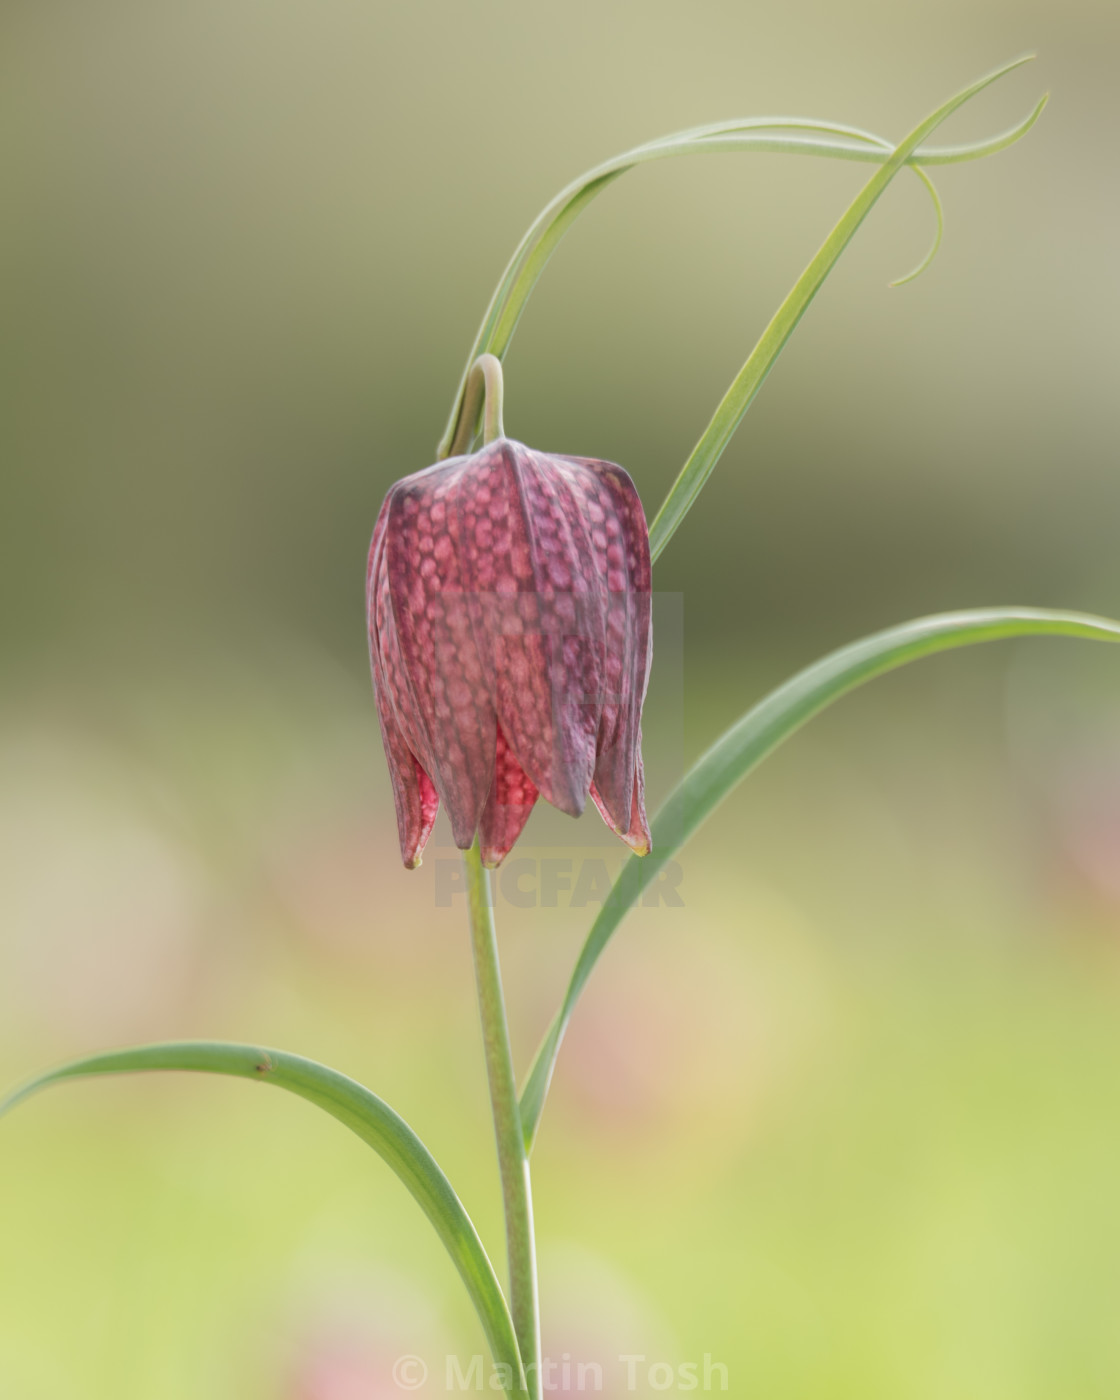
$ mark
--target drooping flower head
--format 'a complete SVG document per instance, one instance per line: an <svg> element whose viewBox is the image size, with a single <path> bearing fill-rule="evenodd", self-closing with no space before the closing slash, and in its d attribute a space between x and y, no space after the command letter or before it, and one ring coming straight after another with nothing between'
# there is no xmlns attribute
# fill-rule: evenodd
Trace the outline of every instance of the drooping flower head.
<svg viewBox="0 0 1120 1400"><path fill-rule="evenodd" d="M367 573L367 609L371 662L381 732L391 776L404 864L415 867L431 832L441 799L448 811L455 843L465 850L479 833L483 862L497 866L521 833L538 795L572 816L582 813L589 793L609 826L640 855L650 847L644 803L640 724L651 656L651 572L647 526L637 492L628 474L613 463L539 453L502 437L474 454L449 459L395 483L385 499L374 531Z"/></svg>

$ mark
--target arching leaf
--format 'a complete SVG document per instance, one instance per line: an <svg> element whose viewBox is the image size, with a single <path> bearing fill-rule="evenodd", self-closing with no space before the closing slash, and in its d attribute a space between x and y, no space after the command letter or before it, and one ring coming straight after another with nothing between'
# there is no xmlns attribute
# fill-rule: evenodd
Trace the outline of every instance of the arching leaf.
<svg viewBox="0 0 1120 1400"><path fill-rule="evenodd" d="M437 458L468 451L475 436L475 421L463 421L464 398L470 370L479 354L492 353L502 360L533 289L568 228L601 192L630 170L653 161L691 154L713 154L751 151L814 156L864 162L885 162L894 155L894 143L857 127L799 117L765 116L707 125L675 133L638 146L590 170L562 190L538 216L517 247L493 295L466 362ZM986 141L938 148L920 146L903 161L915 168L971 161L999 152L1020 139L1034 124L1046 103L1044 96L1020 124ZM932 185L923 177L936 202Z"/></svg>
<svg viewBox="0 0 1120 1400"><path fill-rule="evenodd" d="M94 1055L68 1063L33 1079L0 1102L0 1115L48 1085L87 1077L149 1071L193 1071L240 1077L279 1087L309 1101L347 1126L379 1154L406 1186L436 1230L471 1296L496 1362L510 1366L513 1377L520 1377L520 1359L509 1310L489 1259L475 1229L456 1193L421 1140L386 1103L359 1083L338 1072L306 1058L276 1050L218 1042L175 1042L137 1047Z"/></svg>
<svg viewBox="0 0 1120 1400"><path fill-rule="evenodd" d="M825 240L775 314L717 408L715 414L684 465L650 527L651 557L655 562L697 498L750 405L803 315L867 215L920 145L947 118L984 89L1028 60L1019 59L969 86L940 107L910 132L866 183Z"/></svg>
<svg viewBox="0 0 1120 1400"><path fill-rule="evenodd" d="M912 661L950 649L1006 638L1049 635L1120 641L1120 622L1076 613L1014 608L1003 608L936 615L897 626L840 649L797 674L752 708L707 751L677 786L652 822L653 848L649 856L628 858L590 929L559 1010L538 1051L521 1097L521 1116L527 1147L533 1142L563 1036L587 979L621 920L660 871L745 776L801 726L834 701L869 680Z"/></svg>

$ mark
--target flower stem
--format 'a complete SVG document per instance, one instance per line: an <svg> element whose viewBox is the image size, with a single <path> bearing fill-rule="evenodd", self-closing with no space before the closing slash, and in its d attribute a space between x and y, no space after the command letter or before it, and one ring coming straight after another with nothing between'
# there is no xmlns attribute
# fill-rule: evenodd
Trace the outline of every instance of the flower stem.
<svg viewBox="0 0 1120 1400"><path fill-rule="evenodd" d="M463 409L456 434L447 455L454 456L469 452L475 435L480 409L483 417L482 427L484 445L505 436L503 421L503 375L500 361L492 354L484 353L475 360L468 375L464 395Z"/></svg>
<svg viewBox="0 0 1120 1400"><path fill-rule="evenodd" d="M530 1173L521 1124L491 902L489 874L481 864L478 838L464 854L472 943L486 1063L498 1153L506 1228L512 1314L530 1400L540 1400L540 1327Z"/></svg>

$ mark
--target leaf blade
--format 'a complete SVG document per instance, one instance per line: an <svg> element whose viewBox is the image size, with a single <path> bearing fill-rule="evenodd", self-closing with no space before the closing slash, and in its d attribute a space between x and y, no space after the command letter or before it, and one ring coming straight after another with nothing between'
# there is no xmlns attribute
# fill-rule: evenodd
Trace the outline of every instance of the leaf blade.
<svg viewBox="0 0 1120 1400"><path fill-rule="evenodd" d="M469 1292L496 1360L510 1366L512 1376L520 1377L520 1360L510 1314L490 1260L463 1205L425 1145L387 1103L353 1079L312 1060L285 1052L234 1043L189 1041L147 1045L90 1056L62 1065L25 1083L0 1102L0 1116L47 1086L81 1078L134 1072L175 1071L201 1072L256 1080L282 1088L314 1104L345 1125L378 1153L405 1185L436 1230Z"/></svg>
<svg viewBox="0 0 1120 1400"><path fill-rule="evenodd" d="M445 431L436 453L438 459L469 449L475 426L461 421L469 370L481 353L492 353L502 359L537 280L568 227L606 186L637 165L678 155L756 150L863 161L885 161L894 148L892 143L859 127L808 118L773 116L741 119L684 130L643 144L590 170L562 190L538 216L516 248L491 299L464 368ZM1045 95L1026 118L1015 126L984 141L939 148L920 147L909 156L908 165L951 164L984 158L1017 142L1030 130L1047 103ZM774 138L760 133L777 130L806 131L849 141Z"/></svg>
<svg viewBox="0 0 1120 1400"><path fill-rule="evenodd" d="M657 560L699 495L758 392L807 309L868 214L922 142L962 106L994 82L1031 60L1023 57L994 71L962 90L929 115L902 140L848 206L772 318L693 449L650 526L651 562Z"/></svg>
<svg viewBox="0 0 1120 1400"><path fill-rule="evenodd" d="M649 856L628 857L585 940L560 1008L541 1043L521 1095L521 1113L527 1148L531 1149L562 1040L579 997L595 965L622 919L663 867L745 776L814 715L867 681L914 660L967 645L1026 636L1066 636L1120 642L1120 622L1083 614L1020 608L1002 608L936 615L905 623L843 647L796 674L744 714L693 766L657 813L652 824L653 847Z"/></svg>

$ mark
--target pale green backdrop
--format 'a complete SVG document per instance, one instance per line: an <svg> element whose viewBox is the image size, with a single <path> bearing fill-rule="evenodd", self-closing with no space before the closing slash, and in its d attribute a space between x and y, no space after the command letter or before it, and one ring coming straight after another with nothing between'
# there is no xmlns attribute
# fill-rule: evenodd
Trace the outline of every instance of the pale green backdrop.
<svg viewBox="0 0 1120 1400"><path fill-rule="evenodd" d="M1102 0L896 4L583 3L9 2L0 18L0 462L0 1079L12 1081L58 1058L137 1038L218 1035L282 1045L358 1074L410 1120L448 1171L497 1253L499 1207L462 912L436 905L434 856L416 876L401 871L365 659L361 588L368 536L386 486L429 461L478 318L516 238L562 183L619 149L681 126L766 111L837 119L898 137L958 87L1026 49L1041 57L946 127L945 140L978 138L1019 120L1045 88L1053 101L1029 138L997 159L939 172L949 225L940 259L917 284L886 289L927 247L931 211L916 181L898 181L840 263L657 571L657 588L684 594L684 732L673 647L647 720L650 755L695 753L769 685L828 646L925 611L1014 601L1120 614L1120 429L1117 425L1120 9ZM930 661L844 703L755 776L682 858L684 909L643 910L624 928L573 1025L535 1156L548 1349L606 1358L607 1393L627 1393L617 1354L727 1364L732 1394L762 1400L1105 1400L1120 1389L1120 653L1027 642ZM477 1327L422 1216L368 1150L306 1106L240 1084L171 1079L62 1088L0 1124L0 1400L368 1400L394 1394L394 1357L427 1357L440 1395L443 1355L482 1350ZM652 512L762 326L862 179L866 168L745 154L658 165L629 176L586 214L547 273L507 361L507 429L537 447L624 462ZM521 1063L555 1004L587 914L498 908ZM604 854L597 832L533 822L525 842L575 840L573 859Z"/></svg>

